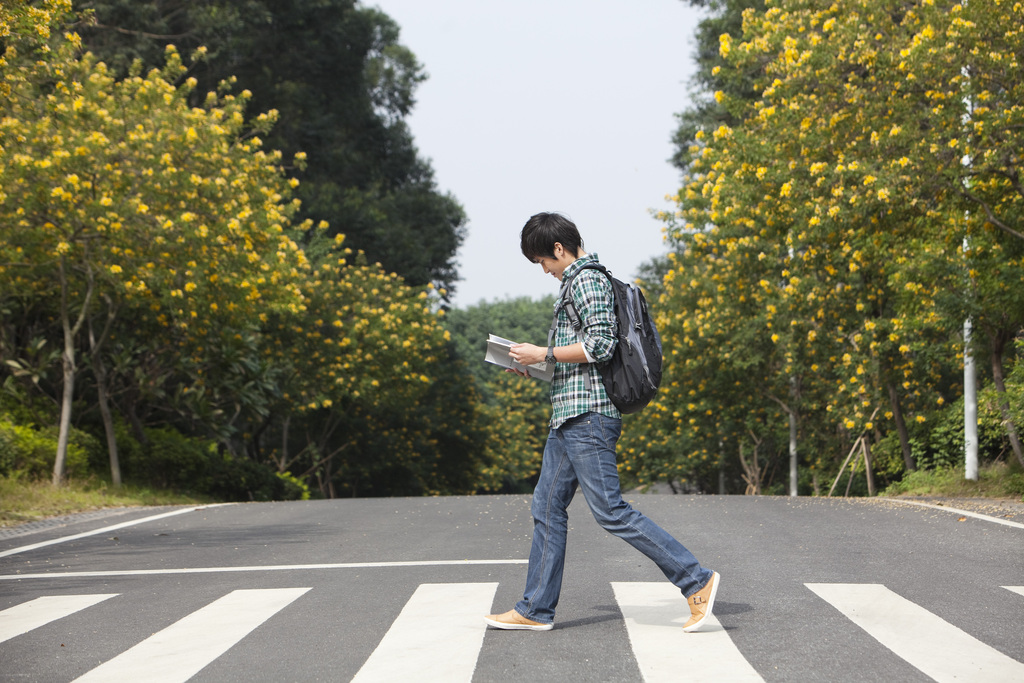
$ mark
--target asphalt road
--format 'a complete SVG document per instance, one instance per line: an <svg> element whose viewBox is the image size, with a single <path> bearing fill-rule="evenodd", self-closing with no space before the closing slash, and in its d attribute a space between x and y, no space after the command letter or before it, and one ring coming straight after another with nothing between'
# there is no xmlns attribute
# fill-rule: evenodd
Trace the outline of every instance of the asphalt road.
<svg viewBox="0 0 1024 683"><path fill-rule="evenodd" d="M0 537L0 681L143 680L264 681L433 680L625 681L686 680L847 681L1024 680L1024 523L880 500L649 495L632 495L633 502L723 576L712 630L686 635L678 628L687 611L682 598L660 597L666 583L656 567L632 548L598 528L580 496L572 506L564 588L554 630L544 633L485 630L479 615L509 609L522 594L532 524L527 496L378 499L226 505L201 509L156 508L93 514Z"/></svg>

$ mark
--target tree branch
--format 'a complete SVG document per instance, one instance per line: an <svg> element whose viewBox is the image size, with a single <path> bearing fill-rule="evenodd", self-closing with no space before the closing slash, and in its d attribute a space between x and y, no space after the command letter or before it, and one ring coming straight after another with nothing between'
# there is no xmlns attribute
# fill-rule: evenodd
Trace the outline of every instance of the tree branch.
<svg viewBox="0 0 1024 683"><path fill-rule="evenodd" d="M110 29L123 34L161 40L172 40L187 37L190 33L170 34L156 34L113 26L96 23L94 27L104 29Z"/></svg>
<svg viewBox="0 0 1024 683"><path fill-rule="evenodd" d="M959 191L963 196L979 205L983 208L988 219L991 223L1000 229L1020 239L1024 240L1024 234L1007 225L997 218L989 205L974 195L960 184Z"/></svg>

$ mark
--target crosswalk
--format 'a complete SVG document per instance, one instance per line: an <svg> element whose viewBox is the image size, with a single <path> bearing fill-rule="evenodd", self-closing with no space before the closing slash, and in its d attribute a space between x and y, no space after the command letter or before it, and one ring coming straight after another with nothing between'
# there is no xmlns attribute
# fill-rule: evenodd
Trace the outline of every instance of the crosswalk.
<svg viewBox="0 0 1024 683"><path fill-rule="evenodd" d="M359 683L394 681L473 681L480 653L488 634L480 615L491 611L499 583L420 583L353 680ZM804 587L883 647L935 681L1024 682L1024 665L881 584L806 583ZM285 609L301 610L311 587L233 590L140 641L73 680L84 682L144 681L171 683L187 681ZM679 671L687 671L687 681L763 681L716 617L700 634L682 636L681 625L685 620L678 591L666 583L615 582L611 585L639 671L647 683L679 680ZM70 616L116 599L118 593L46 595L0 610L0 662L5 661L5 643ZM1024 586L1003 586L1010 600L1024 599Z"/></svg>

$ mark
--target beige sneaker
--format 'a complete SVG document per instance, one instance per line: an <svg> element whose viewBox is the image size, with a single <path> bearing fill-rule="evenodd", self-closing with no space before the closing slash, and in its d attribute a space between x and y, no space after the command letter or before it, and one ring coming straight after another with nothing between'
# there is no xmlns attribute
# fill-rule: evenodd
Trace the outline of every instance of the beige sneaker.
<svg viewBox="0 0 1024 683"><path fill-rule="evenodd" d="M500 629L511 630L522 630L545 631L553 629L553 623L546 623L538 622L525 618L513 609L503 614L497 615L488 615L484 617L484 621L490 626Z"/></svg>
<svg viewBox="0 0 1024 683"><path fill-rule="evenodd" d="M692 632L698 630L712 613L713 606L720 581L720 575L714 571L712 577L702 589L687 599L692 615L683 628L683 632Z"/></svg>

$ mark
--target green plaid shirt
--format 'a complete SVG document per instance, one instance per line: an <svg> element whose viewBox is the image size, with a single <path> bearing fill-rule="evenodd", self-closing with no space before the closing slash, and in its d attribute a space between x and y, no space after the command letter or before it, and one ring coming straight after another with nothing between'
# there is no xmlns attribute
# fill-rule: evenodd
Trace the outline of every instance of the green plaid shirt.
<svg viewBox="0 0 1024 683"><path fill-rule="evenodd" d="M614 296L609 280L599 271L587 269L572 280L572 300L581 322L581 330L575 330L562 306L561 290L554 306L557 319L554 346L568 346L581 341L589 357L598 362L609 359L612 355L617 341L615 337ZM589 412L595 412L614 418L621 418L621 414L607 396L600 373L595 364L558 363L555 368L550 395L553 408L550 425L555 430L568 419ZM564 284L587 263L599 261L596 254L589 254L578 259L565 269L562 280ZM586 388L585 372L590 374L590 392Z"/></svg>

